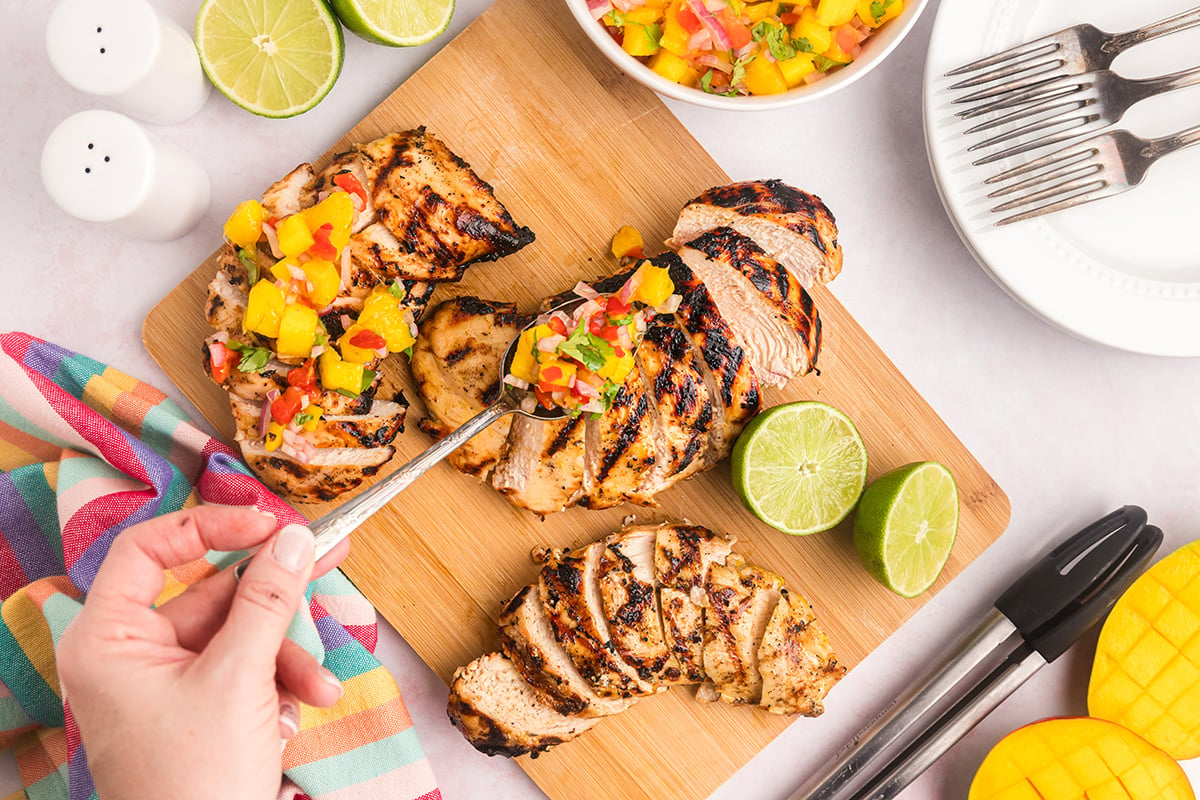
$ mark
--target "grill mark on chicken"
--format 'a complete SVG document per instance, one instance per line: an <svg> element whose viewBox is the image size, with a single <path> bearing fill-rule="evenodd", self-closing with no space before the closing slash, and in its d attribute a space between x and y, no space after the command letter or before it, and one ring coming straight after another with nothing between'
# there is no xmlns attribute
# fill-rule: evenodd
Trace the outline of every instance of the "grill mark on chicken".
<svg viewBox="0 0 1200 800"><path fill-rule="evenodd" d="M819 198L795 188L778 179L771 179L761 182L741 182L711 189L688 204L701 202L725 208L736 209L743 215L799 214L812 218L823 215L833 221L833 216ZM807 238L823 252L827 252L826 245L812 222L803 222L793 217L786 226Z"/></svg>
<svg viewBox="0 0 1200 800"><path fill-rule="evenodd" d="M643 420L647 413L648 406L645 394L641 392L631 403L628 396L622 397L622 394L628 394L623 386L614 402L614 406L620 404L622 408L628 408L628 418L620 427L612 446L606 449L600 463L596 476L598 482L606 481L618 463L627 453L641 434ZM636 468L637 459L632 459L627 465L631 468ZM652 464L652 456L642 460Z"/></svg>
<svg viewBox="0 0 1200 800"><path fill-rule="evenodd" d="M559 427L555 436L545 451L548 456L552 456L564 450L571 442L571 440L584 420L582 415L567 419Z"/></svg>

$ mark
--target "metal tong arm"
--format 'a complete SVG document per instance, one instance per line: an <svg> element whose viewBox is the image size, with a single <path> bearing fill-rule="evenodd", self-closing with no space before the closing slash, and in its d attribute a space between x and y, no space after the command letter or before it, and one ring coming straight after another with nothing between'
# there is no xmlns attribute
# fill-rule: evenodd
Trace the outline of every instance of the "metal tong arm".
<svg viewBox="0 0 1200 800"><path fill-rule="evenodd" d="M314 534L315 542L314 560L319 560L375 513L432 467L447 457L450 453L503 416L518 411L516 401L510 393L504 392L498 400L426 450L365 491L311 523L310 527ZM234 567L236 577L240 579L249 562L247 558Z"/></svg>

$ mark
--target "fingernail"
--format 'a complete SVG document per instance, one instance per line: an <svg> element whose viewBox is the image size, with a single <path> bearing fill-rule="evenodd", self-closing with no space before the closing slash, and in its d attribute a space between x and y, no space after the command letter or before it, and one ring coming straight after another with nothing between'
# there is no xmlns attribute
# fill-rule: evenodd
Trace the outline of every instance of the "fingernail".
<svg viewBox="0 0 1200 800"><path fill-rule="evenodd" d="M272 556L277 563L293 572L298 573L308 565L312 559L314 550L314 538L311 530L304 526L296 524L288 524L277 533L272 549Z"/></svg>
<svg viewBox="0 0 1200 800"><path fill-rule="evenodd" d="M280 710L279 721L282 739L288 740L298 732L299 722L299 711L293 704L284 702L280 706Z"/></svg>
<svg viewBox="0 0 1200 800"><path fill-rule="evenodd" d="M344 687L343 685L336 675L326 668L321 667L319 673L322 680L328 684L337 688L339 700L344 692Z"/></svg>

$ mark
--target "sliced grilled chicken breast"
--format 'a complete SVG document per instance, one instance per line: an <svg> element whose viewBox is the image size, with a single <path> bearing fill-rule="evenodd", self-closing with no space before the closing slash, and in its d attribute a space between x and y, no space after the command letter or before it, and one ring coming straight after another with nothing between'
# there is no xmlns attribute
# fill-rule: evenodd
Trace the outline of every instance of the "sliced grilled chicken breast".
<svg viewBox="0 0 1200 800"><path fill-rule="evenodd" d="M523 681L517 667L501 653L492 652L455 671L451 684L448 702L448 715L455 726L476 749L488 755L503 755L513 757L529 753L538 753L576 737L593 727L600 719L562 714L543 704L535 691Z"/></svg>
<svg viewBox="0 0 1200 800"><path fill-rule="evenodd" d="M820 342L820 322L810 297L788 270L770 258L750 239L729 228L719 228L701 235L680 250L679 255L709 290L720 313L737 334L749 354L752 368L763 386L772 386L784 383L815 368Z"/></svg>
<svg viewBox="0 0 1200 800"><path fill-rule="evenodd" d="M314 430L304 432L303 436L313 446L319 448L359 447L368 448L379 447L390 444L403 427L407 406L392 402L375 400L366 414L323 416ZM237 429L237 441L242 442L260 438L259 429L263 403L230 394L231 408Z"/></svg>
<svg viewBox="0 0 1200 800"><path fill-rule="evenodd" d="M653 464L634 494L638 498L650 498L664 489L704 468L704 454L709 442L709 431L713 425L715 411L696 356L687 337L677 328L672 317L656 317L649 324L635 355L642 382L645 387L653 429Z"/></svg>
<svg viewBox="0 0 1200 800"><path fill-rule="evenodd" d="M559 421L541 421L522 416L513 417L509 435L492 475L492 485L516 505L542 515L556 513L576 503L588 490L585 473L584 444L585 416L580 415Z"/></svg>
<svg viewBox="0 0 1200 800"><path fill-rule="evenodd" d="M586 433L587 473L590 479L586 494L580 498L580 503L594 509L610 508L626 501L652 503L652 494L638 493L645 477L655 464L655 448L653 422L650 410L651 401L645 390L639 372L633 370L613 400L611 407L597 418L588 420Z"/></svg>
<svg viewBox="0 0 1200 800"><path fill-rule="evenodd" d="M759 670L759 646L780 596L783 580L780 576L750 564L737 555L729 555L723 564L710 564L704 588L707 605L704 616L703 661L705 674L712 683L719 698L729 703L758 703L762 695L763 680Z"/></svg>
<svg viewBox="0 0 1200 800"><path fill-rule="evenodd" d="M427 416L418 423L421 429L435 438L442 438L482 410L500 394L499 371L504 351L527 320L517 314L514 304L486 302L473 297L459 297L440 304L420 325L421 334L415 343L410 364L413 376L426 403ZM503 417L448 456L450 463L462 472L482 476L497 463L510 428L511 417Z"/></svg>
<svg viewBox="0 0 1200 800"><path fill-rule="evenodd" d="M703 589L706 577L712 565L723 564L732 551L733 540L699 526L680 524L664 524L656 531L654 556L656 579L660 584L689 594L697 604L704 604Z"/></svg>
<svg viewBox="0 0 1200 800"><path fill-rule="evenodd" d="M306 502L328 501L357 486L376 473L395 453L391 446L367 448L356 447L324 448L314 450L308 461L303 463L278 451L270 452L258 441L239 441L243 456L249 465L267 485L295 500Z"/></svg>
<svg viewBox="0 0 1200 800"><path fill-rule="evenodd" d="M305 163L298 166L264 192L261 201L266 218L273 217L280 219L298 212L303 208L312 205L316 198L308 187L315 176L312 165Z"/></svg>
<svg viewBox="0 0 1200 800"><path fill-rule="evenodd" d="M580 673L601 697L633 697L649 694L667 687L655 687L640 677L634 669L617 655L611 637L609 623L605 616L599 581L600 559L605 546L603 542L596 542L578 551L550 551L545 554L546 562L539 575L539 592L557 639L578 667Z"/></svg>
<svg viewBox="0 0 1200 800"><path fill-rule="evenodd" d="M562 714L573 714L584 717L606 716L622 711L636 701L623 698L604 698L597 694L582 676L568 654L558 642L540 597L539 588L537 584L524 587L505 607L498 621L499 639L502 651L518 668L523 678L538 694L543 703Z"/></svg>
<svg viewBox="0 0 1200 800"><path fill-rule="evenodd" d="M740 432L759 409L761 401L758 379L750 365L750 359L739 338L720 313L709 290L693 270L677 255L672 253L656 257L655 264L666 267L682 301L675 315L681 328L688 336L696 353L709 398L714 404L713 424L709 427L708 446L703 454L704 468L711 467L727 455Z"/></svg>
<svg viewBox="0 0 1200 800"><path fill-rule="evenodd" d="M788 185L777 179L762 181L744 181L708 190L684 206L667 246L680 247L705 232L720 227L729 227L752 239L773 259L784 265L807 290L815 282L825 283L833 279L841 270L843 258L833 215L819 198Z"/></svg>
<svg viewBox="0 0 1200 800"><path fill-rule="evenodd" d="M464 161L422 127L415 130L389 135L360 146L358 150L371 162L367 172L372 180L371 195L380 219L405 250L446 271L445 277L452 280L466 264L482 260L493 260L516 251L534 240L530 229L518 226L494 195L492 187L477 176Z"/></svg>
<svg viewBox="0 0 1200 800"><path fill-rule="evenodd" d="M847 671L838 661L827 636L818 626L811 606L803 595L782 588L779 600L771 615L758 650L759 670L762 677L762 692L760 705L772 713L817 716L823 712L823 700L833 686Z"/></svg>
<svg viewBox="0 0 1200 800"><path fill-rule="evenodd" d="M677 682L680 672L665 641L656 588L654 555L657 526L629 527L607 540L600 555L598 580L603 610L616 652L624 662L632 666L642 680L655 684Z"/></svg>
<svg viewBox="0 0 1200 800"><path fill-rule="evenodd" d="M659 589L659 599L663 625L664 640L673 658L675 672L668 674L672 683L701 683L707 680L703 665L703 607L692 600L688 592L664 586Z"/></svg>

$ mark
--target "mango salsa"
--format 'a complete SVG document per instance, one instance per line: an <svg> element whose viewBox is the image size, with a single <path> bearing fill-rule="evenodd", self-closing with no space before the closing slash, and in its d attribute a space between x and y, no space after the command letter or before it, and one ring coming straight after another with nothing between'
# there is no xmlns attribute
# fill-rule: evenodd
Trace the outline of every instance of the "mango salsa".
<svg viewBox="0 0 1200 800"><path fill-rule="evenodd" d="M253 250L262 234L262 225L264 217L263 206L256 200L247 200L242 202L237 206L224 225L224 233L226 238L236 246Z"/></svg>
<svg viewBox="0 0 1200 800"><path fill-rule="evenodd" d="M332 391L341 391L354 395L360 394L363 387L364 373L364 368L362 364L344 361L334 348L327 348L318 358L318 366L321 382L324 387Z"/></svg>
<svg viewBox="0 0 1200 800"><path fill-rule="evenodd" d="M308 358L315 345L320 320L315 311L310 307L297 303L292 303L285 306L280 322L276 345L276 350L282 358Z"/></svg>
<svg viewBox="0 0 1200 800"><path fill-rule="evenodd" d="M284 293L269 280L260 280L249 292L246 310L243 316L242 326L244 331L257 333L273 338L278 336L285 305Z"/></svg>
<svg viewBox="0 0 1200 800"><path fill-rule="evenodd" d="M276 227L276 234L280 250L285 256L297 257L312 247L315 241L306 221L302 214L293 214L280 221Z"/></svg>

